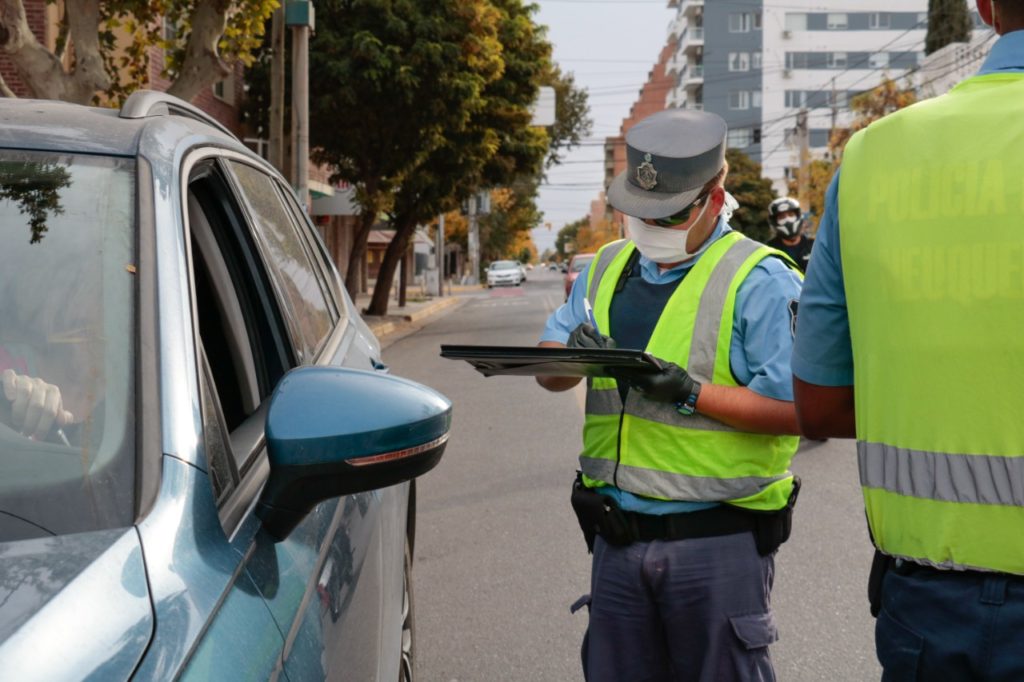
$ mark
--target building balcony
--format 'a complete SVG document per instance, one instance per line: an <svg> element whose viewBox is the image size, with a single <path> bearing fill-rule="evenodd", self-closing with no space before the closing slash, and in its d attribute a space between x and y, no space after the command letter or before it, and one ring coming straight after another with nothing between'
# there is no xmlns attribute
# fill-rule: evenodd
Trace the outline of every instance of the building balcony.
<svg viewBox="0 0 1024 682"><path fill-rule="evenodd" d="M688 18L681 14L678 14L669 22L668 27L669 40L681 40L681 36L685 31L688 25Z"/></svg>
<svg viewBox="0 0 1024 682"><path fill-rule="evenodd" d="M677 52L666 64L666 75L670 76L679 73L681 68L685 68L685 59L681 59Z"/></svg>
<svg viewBox="0 0 1024 682"><path fill-rule="evenodd" d="M687 87L703 84L703 64L689 64L686 69L686 73L684 82Z"/></svg>
<svg viewBox="0 0 1024 682"><path fill-rule="evenodd" d="M703 14L704 0L682 0L679 12L682 15L690 17L695 17Z"/></svg>
<svg viewBox="0 0 1024 682"><path fill-rule="evenodd" d="M702 54L704 43L704 31L702 26L694 26L690 25L682 34L679 41L681 54L688 56L697 56Z"/></svg>

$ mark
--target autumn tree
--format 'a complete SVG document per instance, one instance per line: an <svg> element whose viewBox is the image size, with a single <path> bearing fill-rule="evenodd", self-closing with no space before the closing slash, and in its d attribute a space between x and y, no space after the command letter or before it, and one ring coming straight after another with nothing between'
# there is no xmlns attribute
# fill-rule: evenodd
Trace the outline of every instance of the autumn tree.
<svg viewBox="0 0 1024 682"><path fill-rule="evenodd" d="M726 151L726 160L729 166L729 170L725 180L725 189L733 195L739 205L729 222L730 226L753 239L764 241L771 238L771 229L768 222L768 206L776 197L771 181L761 176L762 166L740 150L731 148Z"/></svg>
<svg viewBox="0 0 1024 682"><path fill-rule="evenodd" d="M925 54L929 55L947 45L954 42L966 42L970 40L972 27L972 22L966 0L929 0L928 9L927 30L925 40Z"/></svg>
<svg viewBox="0 0 1024 682"><path fill-rule="evenodd" d="M49 50L29 29L25 4L42 4L42 0L0 0L0 50L6 55L32 97L87 104L102 101L117 103L149 80L151 48L162 47L165 60L160 71L173 82L167 92L189 101L203 89L229 75L237 62L250 63L254 49L259 46L266 21L279 4L276 0L64 0L55 49ZM15 95L0 77L0 91L7 96Z"/></svg>
<svg viewBox="0 0 1024 682"><path fill-rule="evenodd" d="M565 260L575 252L575 246L579 230L589 224L589 217L584 217L565 225L557 232L555 243L555 248L561 260Z"/></svg>

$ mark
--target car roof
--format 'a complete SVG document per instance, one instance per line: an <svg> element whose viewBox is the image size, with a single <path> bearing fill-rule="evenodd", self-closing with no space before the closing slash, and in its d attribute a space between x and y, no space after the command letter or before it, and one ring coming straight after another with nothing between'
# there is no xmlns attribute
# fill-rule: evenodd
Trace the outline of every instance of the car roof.
<svg viewBox="0 0 1024 682"><path fill-rule="evenodd" d="M87 106L60 101L0 98L0 147L47 151L125 156L134 156L139 153L140 142L144 132L170 128L176 123L183 123L194 131L220 138L236 147L245 147L216 121L186 118L189 114L173 116L167 114L181 114L184 108L196 110L186 103L162 94L141 91L133 95L136 104L152 107L162 101L170 103L173 108L154 108L148 112L130 111L133 99L129 99L121 110L110 108ZM173 137L182 137L183 131L178 127Z"/></svg>

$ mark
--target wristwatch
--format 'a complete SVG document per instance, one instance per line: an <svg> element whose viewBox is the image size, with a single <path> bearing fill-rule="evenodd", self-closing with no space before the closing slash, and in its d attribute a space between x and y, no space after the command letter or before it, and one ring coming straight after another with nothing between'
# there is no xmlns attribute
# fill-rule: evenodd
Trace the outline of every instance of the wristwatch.
<svg viewBox="0 0 1024 682"><path fill-rule="evenodd" d="M701 383L694 380L692 389L687 398L675 404L676 410L681 414L687 416L693 415L696 411L696 405L699 395L701 387Z"/></svg>

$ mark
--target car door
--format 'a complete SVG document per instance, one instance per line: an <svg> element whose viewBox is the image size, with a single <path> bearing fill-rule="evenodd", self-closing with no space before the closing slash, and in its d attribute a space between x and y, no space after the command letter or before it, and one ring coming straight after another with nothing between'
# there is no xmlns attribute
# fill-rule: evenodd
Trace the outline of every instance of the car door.
<svg viewBox="0 0 1024 682"><path fill-rule="evenodd" d="M279 660L288 679L375 679L380 670L384 586L395 582L382 563L384 537L398 534L404 524L402 490L374 491L327 501L317 506L284 541L276 543L260 529L252 507L265 476L266 458L262 432L267 400L283 371L300 364L335 363L371 370L373 361L358 344L329 285L308 234L302 234L276 180L260 168L241 159L212 161L195 178L191 211L196 213L193 244L197 264L211 270L211 280L234 281L238 303L197 300L208 378L204 388L211 410L203 409L207 448L221 459L218 478L225 484L219 496L222 521L243 561L244 572L265 601L284 639ZM235 341L218 349L215 341L226 327ZM253 311L268 310L264 325L253 325ZM203 218L211 228L204 237Z"/></svg>

